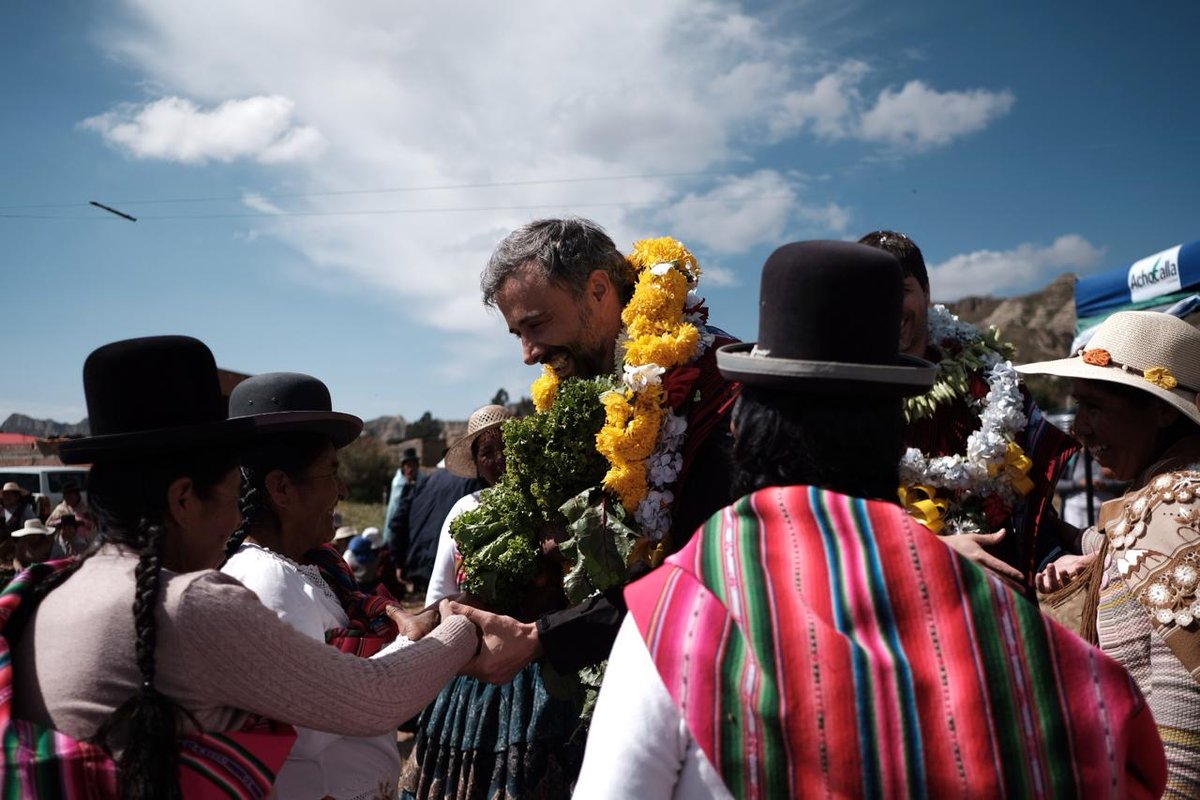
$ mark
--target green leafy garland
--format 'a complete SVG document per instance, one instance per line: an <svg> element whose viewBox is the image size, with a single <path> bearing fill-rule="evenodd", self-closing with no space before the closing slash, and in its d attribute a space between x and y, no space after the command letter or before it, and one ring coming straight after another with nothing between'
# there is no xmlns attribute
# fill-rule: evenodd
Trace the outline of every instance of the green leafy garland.
<svg viewBox="0 0 1200 800"><path fill-rule="evenodd" d="M983 330L961 321L939 305L930 309L928 320L929 343L938 349L942 356L938 366L937 380L926 393L907 398L904 404L904 412L907 423L932 416L940 406L949 405L958 399L971 397L971 375L979 373L995 354L1005 361L1012 359L1013 351L1012 345L999 339L999 331L994 326Z"/></svg>
<svg viewBox="0 0 1200 800"><path fill-rule="evenodd" d="M595 515L576 509L571 520L560 508L599 485L610 465L593 444L607 416L599 397L616 386L612 377L563 380L551 409L504 424L506 470L498 484L482 493L480 507L459 516L451 525L451 532L462 556L463 588L494 610L510 613L517 609L538 570L539 536L547 527L560 526L572 532L572 523L584 518L585 527L595 520ZM590 540L576 542L574 536L562 545L565 554L574 557L582 551L601 555L603 566L588 565L583 558L576 560L577 576L568 575L564 585L570 599L576 603L596 588L589 579L588 568L603 583L604 572L613 566L606 547Z"/></svg>

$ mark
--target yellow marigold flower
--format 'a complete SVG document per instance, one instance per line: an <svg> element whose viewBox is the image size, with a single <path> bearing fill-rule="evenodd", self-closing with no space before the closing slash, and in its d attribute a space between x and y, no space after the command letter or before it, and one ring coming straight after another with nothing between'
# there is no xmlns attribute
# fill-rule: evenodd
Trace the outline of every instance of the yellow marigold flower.
<svg viewBox="0 0 1200 800"><path fill-rule="evenodd" d="M695 280L700 274L700 268L691 252L680 242L671 237L661 237L638 241L628 259L640 271L661 263L674 263L678 268L687 271Z"/></svg>
<svg viewBox="0 0 1200 800"><path fill-rule="evenodd" d="M647 469L644 463L614 465L605 476L603 484L605 488L617 495L626 509L632 511L647 494Z"/></svg>
<svg viewBox="0 0 1200 800"><path fill-rule="evenodd" d="M531 395L537 412L545 412L552 406L557 395L559 380L558 376L549 365L543 365L543 374L531 384Z"/></svg>
<svg viewBox="0 0 1200 800"><path fill-rule="evenodd" d="M627 345L626 360L631 363L655 363L667 369L688 362L694 355L699 339L699 332L695 326L689 323L683 323L672 332L654 336L644 336L636 338Z"/></svg>
<svg viewBox="0 0 1200 800"><path fill-rule="evenodd" d="M1154 366L1144 371L1144 378L1160 388L1170 390L1175 388L1178 384L1177 380L1169 368L1162 366Z"/></svg>

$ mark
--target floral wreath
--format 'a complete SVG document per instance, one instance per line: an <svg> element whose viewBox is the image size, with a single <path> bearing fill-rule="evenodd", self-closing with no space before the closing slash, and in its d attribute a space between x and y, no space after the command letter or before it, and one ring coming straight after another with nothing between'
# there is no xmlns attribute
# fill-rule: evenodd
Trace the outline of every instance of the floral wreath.
<svg viewBox="0 0 1200 800"><path fill-rule="evenodd" d="M601 394L607 418L596 438L596 448L611 464L602 484L627 509L631 509L642 535L640 548L653 547L661 558L661 548L652 544L661 542L671 527L672 488L682 470L682 447L688 426L685 414L673 409L680 404L664 383L664 376L673 368L693 363L703 355L715 337L704 330L707 313L703 300L695 292L702 271L691 252L671 236L638 241L628 259L637 276L634 292L621 317L624 326L617 343L621 388ZM537 411L548 411L557 396L559 377L548 364L530 388Z"/></svg>
<svg viewBox="0 0 1200 800"><path fill-rule="evenodd" d="M931 457L916 448L908 448L900 463L900 497L909 513L938 534L948 525L950 533L975 532L992 528L1009 516L1016 500L1034 487L1027 474L1033 464L1016 440L1027 424L1018 376L1009 359L1011 347L1000 342L994 328L985 332L959 319L940 304L930 308L928 323L929 341L942 352L937 381L927 393L907 400L904 409L909 422L933 415L938 407L962 399L979 417L979 426L967 439L965 454Z"/></svg>

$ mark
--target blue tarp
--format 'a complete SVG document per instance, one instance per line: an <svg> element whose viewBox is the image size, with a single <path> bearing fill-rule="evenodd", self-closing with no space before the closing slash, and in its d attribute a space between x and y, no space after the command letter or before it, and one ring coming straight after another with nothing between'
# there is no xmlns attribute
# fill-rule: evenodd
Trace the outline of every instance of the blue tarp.
<svg viewBox="0 0 1200 800"><path fill-rule="evenodd" d="M1200 291L1200 240L1173 247L1139 260L1132 265L1077 280L1075 290L1077 332L1096 325L1113 312L1120 310L1164 307Z"/></svg>

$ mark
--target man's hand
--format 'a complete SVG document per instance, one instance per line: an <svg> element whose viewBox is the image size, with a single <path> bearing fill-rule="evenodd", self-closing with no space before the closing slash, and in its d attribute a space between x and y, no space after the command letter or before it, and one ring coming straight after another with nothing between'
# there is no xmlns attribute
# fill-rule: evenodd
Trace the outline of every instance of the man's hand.
<svg viewBox="0 0 1200 800"><path fill-rule="evenodd" d="M400 605L390 604L384 609L388 616L396 625L400 634L413 641L419 640L435 628L439 621L436 608L432 606L415 614L410 614L402 609Z"/></svg>
<svg viewBox="0 0 1200 800"><path fill-rule="evenodd" d="M463 669L463 674L494 684L508 683L523 668L542 654L535 623L522 623L510 617L496 614L449 600L442 600L439 606L443 618L454 613L466 616L478 625L483 635L482 651Z"/></svg>
<svg viewBox="0 0 1200 800"><path fill-rule="evenodd" d="M1020 586L1023 582L1023 575L1019 570L986 551L984 547L998 544L1007 535L1007 530L1003 528L991 534L973 533L953 534L939 537L941 541L954 550L961 556Z"/></svg>
<svg viewBox="0 0 1200 800"><path fill-rule="evenodd" d="M1050 564L1035 577L1036 588L1040 593L1048 594L1066 586L1083 572L1094 560L1095 560L1097 553L1085 555L1065 555Z"/></svg>

